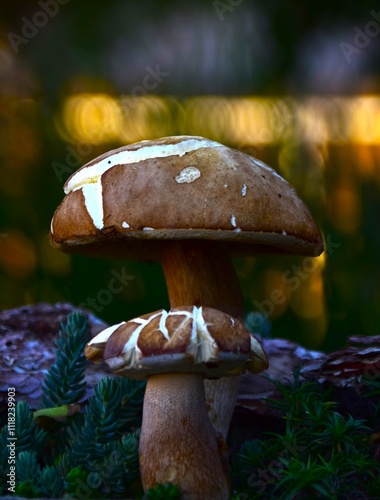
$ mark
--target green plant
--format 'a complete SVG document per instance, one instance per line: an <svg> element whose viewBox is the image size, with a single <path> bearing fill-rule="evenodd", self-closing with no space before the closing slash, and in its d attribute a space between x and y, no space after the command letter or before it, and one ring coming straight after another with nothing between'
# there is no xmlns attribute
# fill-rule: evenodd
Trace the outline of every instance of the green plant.
<svg viewBox="0 0 380 500"><path fill-rule="evenodd" d="M84 348L90 337L86 317L80 313L75 311L68 316L66 324L62 324L56 342L57 346L55 363L51 367L46 376L41 390L45 393L42 397L42 408L54 407L77 402L83 394L85 389L86 384L84 378L86 363L86 359L84 355Z"/></svg>
<svg viewBox="0 0 380 500"><path fill-rule="evenodd" d="M17 474L14 492L7 489L9 429L5 425L0 432L0 493L32 498L38 497L61 498L67 495L74 498L143 498L139 475L138 449L144 387L144 383L120 377L102 379L85 407L81 409L78 403L85 388L84 378L86 361L83 355L83 349L88 337L85 317L75 312L61 328L57 342L59 346L54 364L45 379L43 409L32 412L26 402L20 400L15 407L16 463ZM355 419L349 415L342 415L325 387L317 383L303 382L296 370L293 383L286 385L274 382L280 395L280 399L269 399L268 403L283 423L280 432L267 434L266 439L246 441L232 458L233 472L233 500L248 500L274 498L281 500L317 498L340 499L374 499L380 496L380 462L376 445L369 439L373 431L369 421ZM168 483L148 490L143 499L180 499L180 492L175 485ZM369 397L374 398L373 411L377 412L380 393L380 382L373 378L363 381L363 392Z"/></svg>
<svg viewBox="0 0 380 500"><path fill-rule="evenodd" d="M73 312L62 326L58 336L55 363L44 378L42 409L33 413L24 401L18 401L15 411L16 463L16 484L14 490L8 490L7 480L9 469L7 444L9 435L7 425L0 432L0 493L10 493L31 498L38 497L60 498L66 494L78 498L109 498L142 497L142 491L139 479L138 458L139 429L141 422L144 383L121 378L104 378L98 384L84 411L78 412L80 407L77 403L85 389L85 372L86 360L83 354L84 347L89 338L86 319L81 313Z"/></svg>
<svg viewBox="0 0 380 500"><path fill-rule="evenodd" d="M182 497L179 490L175 485L174 487L170 481L164 485L159 484L154 488L149 488L146 493L144 499L149 500L167 500L169 499L174 500L178 500Z"/></svg>
<svg viewBox="0 0 380 500"><path fill-rule="evenodd" d="M280 433L269 433L266 440L252 440L243 444L233 461L234 481L236 498L258 499L262 498L291 499L324 498L341 499L376 498L380 493L380 463L375 457L375 451L369 440L371 430L363 420L356 420L349 416L344 416L338 413L335 403L329 400L330 394L318 383L300 381L299 370L294 373L294 382L289 385L275 383L281 395L281 399L267 401L284 421L284 430Z"/></svg>

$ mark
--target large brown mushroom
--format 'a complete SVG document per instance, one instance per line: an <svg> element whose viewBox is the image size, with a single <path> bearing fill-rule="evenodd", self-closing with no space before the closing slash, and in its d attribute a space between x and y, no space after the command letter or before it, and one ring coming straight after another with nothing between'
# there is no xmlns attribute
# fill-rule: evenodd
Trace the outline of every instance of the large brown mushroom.
<svg viewBox="0 0 380 500"><path fill-rule="evenodd" d="M218 436L207 415L203 379L239 374L244 364L257 373L267 367L267 359L259 341L251 335L242 323L223 312L211 308L193 307L173 308L168 312L162 310L110 327L91 340L86 348L86 356L96 361L103 353L105 362L118 374L139 379L147 378L139 454L141 478L144 490L170 481L181 489L183 499L199 500L210 499L221 500L229 498L228 456L224 457L224 440Z"/></svg>
<svg viewBox="0 0 380 500"><path fill-rule="evenodd" d="M230 259L230 253L246 255L272 253L318 256L323 250L322 237L308 209L291 186L279 175L264 163L246 154L201 137L175 136L133 144L108 152L88 163L72 175L65 184L66 197L56 211L52 220L50 239L54 247L65 252L148 260L160 259L165 275L171 307L186 305L208 306L224 311L237 318L242 318L244 313L241 293L237 277ZM212 422L226 436L234 408L238 389L239 377L207 382L206 397L212 409L210 415Z"/></svg>

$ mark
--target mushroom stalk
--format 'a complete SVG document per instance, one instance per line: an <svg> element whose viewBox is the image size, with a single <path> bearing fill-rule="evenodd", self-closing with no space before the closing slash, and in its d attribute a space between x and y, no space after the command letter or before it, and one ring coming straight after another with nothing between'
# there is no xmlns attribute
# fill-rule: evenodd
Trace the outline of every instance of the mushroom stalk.
<svg viewBox="0 0 380 500"><path fill-rule="evenodd" d="M210 421L206 409L202 374L192 373L171 373L167 374L152 375L148 379L144 400L143 417L140 441L140 466L143 488L152 487L159 483L165 484L169 481L180 487L183 500L229 499L229 487L221 457L220 442Z"/></svg>
<svg viewBox="0 0 380 500"><path fill-rule="evenodd" d="M191 305L210 307L221 310L239 319L243 319L244 312L242 295L237 276L227 252L222 243L203 241L189 240L185 241L165 241L161 255L161 262L166 281L171 308L180 306ZM238 393L240 376L225 377L215 380L205 380L206 400L210 419L214 426L226 438L234 410Z"/></svg>

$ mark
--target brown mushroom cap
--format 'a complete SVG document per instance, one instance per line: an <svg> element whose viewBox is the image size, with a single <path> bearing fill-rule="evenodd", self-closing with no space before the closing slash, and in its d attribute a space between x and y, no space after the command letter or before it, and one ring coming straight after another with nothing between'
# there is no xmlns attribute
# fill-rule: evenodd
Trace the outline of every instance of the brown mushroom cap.
<svg viewBox="0 0 380 500"><path fill-rule="evenodd" d="M212 308L193 307L172 308L169 312L160 310L108 328L96 336L86 345L86 357L96 360L103 353L105 361L117 374L140 379L153 374L176 372L187 372L200 373L207 378L214 378L230 375L239 375L244 364L252 371L259 372L268 367L266 356L259 341L245 327L240 321L225 313Z"/></svg>
<svg viewBox="0 0 380 500"><path fill-rule="evenodd" d="M213 240L233 251L255 253L268 252L310 255L319 255L323 249L323 241L320 232L309 211L294 189L278 174L264 163L242 152L201 137L175 136L128 145L104 154L85 165L72 175L65 184L65 197L53 216L50 237L53 246L65 252L141 259L158 257L163 240Z"/></svg>

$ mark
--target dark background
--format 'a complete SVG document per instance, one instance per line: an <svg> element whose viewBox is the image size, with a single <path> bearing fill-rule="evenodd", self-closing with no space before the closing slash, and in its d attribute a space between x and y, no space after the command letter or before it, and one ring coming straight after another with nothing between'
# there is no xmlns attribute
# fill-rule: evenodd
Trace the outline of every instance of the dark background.
<svg viewBox="0 0 380 500"><path fill-rule="evenodd" d="M268 163L292 183L309 206L327 241L327 252L313 263L302 258L251 257L235 261L243 291L247 314L253 310L269 316L265 323L258 314L252 320L256 328L273 336L291 338L315 349L332 350L343 346L348 334L379 335L380 304L380 235L378 218L380 203L380 130L379 59L380 6L373 2L226 1L99 2L11 1L1 6L0 34L0 309L32 303L66 301L89 306L99 317L113 323L168 306L165 284L159 265L105 260L63 255L51 248L47 238L52 215L63 197L63 183L76 168L109 149L140 140L176 134L203 135L250 153ZM111 296L108 287L113 271L122 271L133 277L120 293ZM286 300L276 305L269 299L273 290L280 290ZM155 80L145 78L158 72Z"/></svg>

